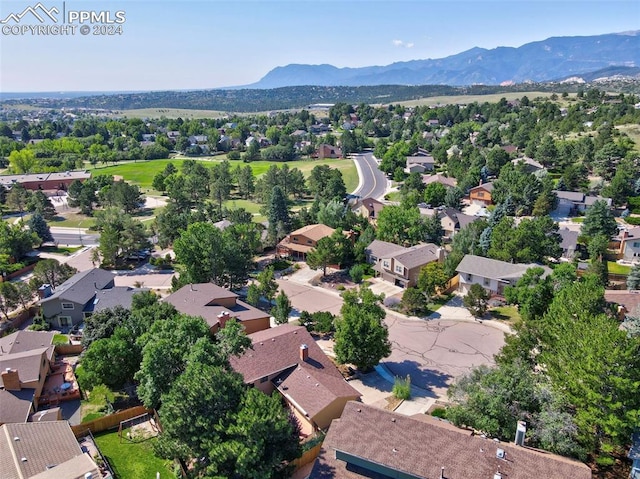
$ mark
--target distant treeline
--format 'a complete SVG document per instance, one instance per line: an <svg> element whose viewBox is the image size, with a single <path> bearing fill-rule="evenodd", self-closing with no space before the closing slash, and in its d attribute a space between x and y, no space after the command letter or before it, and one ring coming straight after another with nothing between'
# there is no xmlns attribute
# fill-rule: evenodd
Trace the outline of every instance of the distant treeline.
<svg viewBox="0 0 640 479"><path fill-rule="evenodd" d="M512 92L535 91L576 91L585 86L542 83L528 83L519 85L505 86L478 85L463 87L455 87L443 85L430 85L414 86L392 85L349 87L296 86L266 90L260 89L211 90L103 94L66 99L44 98L9 100L3 102L4 106L23 104L46 108L82 108L116 110L124 110L154 108L198 109L237 112L253 112L301 108L316 103L336 103L343 102L351 104L367 103L372 104L385 104L436 96L465 95L479 95Z"/></svg>

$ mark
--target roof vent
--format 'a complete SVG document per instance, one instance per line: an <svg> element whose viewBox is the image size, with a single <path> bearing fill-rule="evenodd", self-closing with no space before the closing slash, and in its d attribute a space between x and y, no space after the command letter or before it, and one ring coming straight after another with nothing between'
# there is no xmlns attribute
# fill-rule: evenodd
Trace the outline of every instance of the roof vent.
<svg viewBox="0 0 640 479"><path fill-rule="evenodd" d="M27 462L27 458L26 457L22 457L21 460L23 462Z"/></svg>
<svg viewBox="0 0 640 479"><path fill-rule="evenodd" d="M21 439L17 436L16 436L12 439L15 441L19 441Z"/></svg>
<svg viewBox="0 0 640 479"><path fill-rule="evenodd" d="M394 422L396 422L396 418L392 418L391 421L392 422L396 423Z"/></svg>
<svg viewBox="0 0 640 479"><path fill-rule="evenodd" d="M496 458L503 459L505 458L505 453L504 449L498 448L496 451Z"/></svg>
<svg viewBox="0 0 640 479"><path fill-rule="evenodd" d="M493 479L502 479L502 474L500 472L496 472L493 477Z"/></svg>
<svg viewBox="0 0 640 479"><path fill-rule="evenodd" d="M398 451L398 449L394 448L391 450L395 453L399 452Z"/></svg>

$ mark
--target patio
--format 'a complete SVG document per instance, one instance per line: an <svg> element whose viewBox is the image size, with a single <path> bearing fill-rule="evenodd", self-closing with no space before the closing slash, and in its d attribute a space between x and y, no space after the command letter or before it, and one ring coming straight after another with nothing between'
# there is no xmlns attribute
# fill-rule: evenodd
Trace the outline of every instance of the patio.
<svg viewBox="0 0 640 479"><path fill-rule="evenodd" d="M73 367L76 357L71 358L63 358L54 363L50 373L45 381L42 394L39 400L39 404L47 404L51 406L55 406L64 401L68 401L78 399L81 397L79 385L76 379Z"/></svg>

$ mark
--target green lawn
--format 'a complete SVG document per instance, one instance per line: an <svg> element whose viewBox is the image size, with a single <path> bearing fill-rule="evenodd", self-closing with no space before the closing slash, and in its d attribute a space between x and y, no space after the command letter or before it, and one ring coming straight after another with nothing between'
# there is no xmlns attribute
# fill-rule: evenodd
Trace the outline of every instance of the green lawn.
<svg viewBox="0 0 640 479"><path fill-rule="evenodd" d="M583 223L584 221L584 217L573 217L575 218L571 218L571 222L576 223Z"/></svg>
<svg viewBox="0 0 640 479"><path fill-rule="evenodd" d="M89 217L79 214L67 214L65 218L58 216L49 222L49 226L59 227L80 228L90 228L94 226L96 221L94 217Z"/></svg>
<svg viewBox="0 0 640 479"><path fill-rule="evenodd" d="M516 307L512 306L503 306L499 307L491 308L489 312L494 319L501 320L513 325L521 321L522 319Z"/></svg>
<svg viewBox="0 0 640 479"><path fill-rule="evenodd" d="M151 189L154 176L165 169L166 165L171 162L179 169L185 160L176 158L177 159L155 160L122 163L112 166L99 166L87 168L95 175L104 174L121 176L126 180L136 184L143 189ZM341 171L348 191L352 191L358 186L358 175L353 161L344 159L326 159L324 160L301 160L285 162L290 168L299 168L306 177L315 166L326 164ZM264 174L272 164L283 165L284 163L261 161L256 161L249 163L244 163L239 160L230 160L233 169L238 165L250 165L256 177ZM217 156L207 160L194 160L208 167L213 163L224 160L226 156Z"/></svg>
<svg viewBox="0 0 640 479"><path fill-rule="evenodd" d="M53 344L56 345L61 344L59 345L64 345L69 344L69 338L67 335L63 334L55 334L53 338Z"/></svg>
<svg viewBox="0 0 640 479"><path fill-rule="evenodd" d="M175 478L172 468L172 461L167 461L156 456L153 451L153 444L156 439L152 438L142 442L134 443L127 440L120 440L116 431L96 435L95 439L103 455L105 456L112 467L118 479L126 479L155 478L158 471L161 479L170 479Z"/></svg>
<svg viewBox="0 0 640 479"><path fill-rule="evenodd" d="M622 265L612 261L608 261L607 264L609 273L616 274L627 275L630 271L632 266Z"/></svg>

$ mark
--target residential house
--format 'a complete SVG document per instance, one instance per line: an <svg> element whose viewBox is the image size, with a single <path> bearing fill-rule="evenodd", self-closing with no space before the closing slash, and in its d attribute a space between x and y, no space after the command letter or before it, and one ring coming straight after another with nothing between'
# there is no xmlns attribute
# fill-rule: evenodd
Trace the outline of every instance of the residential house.
<svg viewBox="0 0 640 479"><path fill-rule="evenodd" d="M469 197L470 203L485 206L492 205L492 200L493 182L487 182L474 187L469 190Z"/></svg>
<svg viewBox="0 0 640 479"><path fill-rule="evenodd" d="M31 414L37 410L47 376L50 370L52 360L54 359L53 332L19 331L0 338L0 392L0 424L16 422L26 422Z"/></svg>
<svg viewBox="0 0 640 479"><path fill-rule="evenodd" d="M380 211L384 208L385 204L373 198L369 197L358 201L354 210L358 214L362 216L367 218L371 223L375 223L377 221Z"/></svg>
<svg viewBox="0 0 640 479"><path fill-rule="evenodd" d="M415 173L413 172L423 173L427 171L433 171L435 167L435 160L432 156L426 155L418 155L416 156L410 156L406 157L406 166L404 170L407 173Z"/></svg>
<svg viewBox="0 0 640 479"><path fill-rule="evenodd" d="M459 275L459 290L464 293L468 292L472 284L479 284L491 294L503 295L505 286L515 285L528 269L535 267L542 267L545 271L545 276L551 273L551 269L547 267L532 263L528 264L515 264L474 255L466 254L456 269Z"/></svg>
<svg viewBox="0 0 640 479"><path fill-rule="evenodd" d="M213 334L225 326L226 321L233 318L239 321L247 334L270 328L270 315L238 299L238 295L226 289L211 283L197 283L186 285L162 300L171 304L180 312L192 316L201 317L207 322Z"/></svg>
<svg viewBox="0 0 640 479"><path fill-rule="evenodd" d="M518 444L498 441L466 429L460 429L447 422L428 415L420 414L410 417L359 403L351 402L346 405L341 418L333 421L310 475L310 479L327 479L394 478L417 479L423 478L438 479L529 479L534 478L557 479L591 479L591 470L585 464L550 453L524 446L521 440Z"/></svg>
<svg viewBox="0 0 640 479"><path fill-rule="evenodd" d="M338 147L328 144L320 144L317 149L311 156L314 158L323 159L330 158L334 159L338 158L342 158L342 150Z"/></svg>
<svg viewBox="0 0 640 479"><path fill-rule="evenodd" d="M48 285L41 286L38 291L41 298L39 302L44 317L49 324L54 327L67 328L82 322L87 317L101 310L119 305L127 309L131 306L133 295L146 289L126 287L114 287L115 276L110 272L98 268L94 268L83 272L78 273L60 285L54 290Z"/></svg>
<svg viewBox="0 0 640 479"><path fill-rule="evenodd" d="M514 145L508 144L510 145L504 145L500 147L503 150L507 153L509 154L513 154L517 152L518 151L518 147Z"/></svg>
<svg viewBox="0 0 640 479"><path fill-rule="evenodd" d="M427 175L422 175L422 180L423 184L428 185L434 183L439 183L443 185L448 188L452 188L457 186L457 182L455 178L448 177L441 173L437 173L433 174Z"/></svg>
<svg viewBox="0 0 640 479"><path fill-rule="evenodd" d="M444 250L434 244L429 243L416 245L408 248L391 243L378 240L374 240L365 250L367 261L372 264L375 272L384 280L404 288L412 287L416 285L420 271L423 267L432 262L443 261L444 257Z"/></svg>
<svg viewBox="0 0 640 479"><path fill-rule="evenodd" d="M588 195L581 192L569 191L553 190L558 199L558 205L557 210L564 210L568 211L568 215L579 213L583 213L592 205L597 201L605 201L609 207L612 203L611 198L606 198L599 196Z"/></svg>
<svg viewBox="0 0 640 479"><path fill-rule="evenodd" d="M321 135L330 132L331 130L330 126L327 125L323 123L312 125L309 128L311 133L315 135Z"/></svg>
<svg viewBox="0 0 640 479"><path fill-rule="evenodd" d="M473 222L479 219L479 217L465 214L453 208L444 207L437 210L437 214L441 221L441 225L443 229L445 238L451 238L458 232Z"/></svg>
<svg viewBox="0 0 640 479"><path fill-rule="evenodd" d="M640 262L640 227L634 227L621 231L616 239L619 245L618 255L622 260L634 263Z"/></svg>
<svg viewBox="0 0 640 479"><path fill-rule="evenodd" d="M561 238L562 258L569 260L571 260L574 258L576 251L578 247L578 242L579 232L571 230L565 227L558 230L558 234L559 234Z"/></svg>
<svg viewBox="0 0 640 479"><path fill-rule="evenodd" d="M206 135L193 135L188 137L191 145L206 145L208 141L208 136Z"/></svg>
<svg viewBox="0 0 640 479"><path fill-rule="evenodd" d="M531 158L524 156L526 157L517 158L511 161L512 164L517 165L523 165L526 172L535 174L540 171L546 171L546 168L540 163Z"/></svg>
<svg viewBox="0 0 640 479"><path fill-rule="evenodd" d="M619 320L623 321L627 315L636 315L640 310L638 308L640 305L640 290L605 290L604 296L606 302L616 307Z"/></svg>
<svg viewBox="0 0 640 479"><path fill-rule="evenodd" d="M64 171L66 172L46 173L39 173L11 175L0 175L0 185L4 186L6 189L10 189L14 184L19 184L28 190L36 191L37 190L57 192L61 190L65 192L74 181L84 182L91 177L91 173L87 171Z"/></svg>
<svg viewBox="0 0 640 479"><path fill-rule="evenodd" d="M0 427L0 476L4 479L106 479L112 477L110 473L102 471L88 452L83 451L67 421L45 421L28 423L6 424Z"/></svg>
<svg viewBox="0 0 640 479"><path fill-rule="evenodd" d="M346 403L360 398L360 393L347 382L304 327L287 324L248 335L253 347L245 352L241 357L230 357L232 368L242 374L246 383L255 387L267 394L271 394L275 391L281 394L288 406L300 423L302 431L308 434L314 430L327 428L333 419L339 418Z"/></svg>
<svg viewBox="0 0 640 479"><path fill-rule="evenodd" d="M312 224L301 228L290 233L277 245L276 250L278 255L289 257L293 257L304 261L308 252L312 249L316 247L319 240L325 237L331 236L335 230L323 224Z"/></svg>
<svg viewBox="0 0 640 479"><path fill-rule="evenodd" d="M431 119L427 121L427 125L430 127L434 127L439 126L439 120L437 119Z"/></svg>
<svg viewBox="0 0 640 479"><path fill-rule="evenodd" d="M180 136L181 135L179 131L173 130L171 131L167 131L166 134L169 140L175 143L176 141Z"/></svg>

